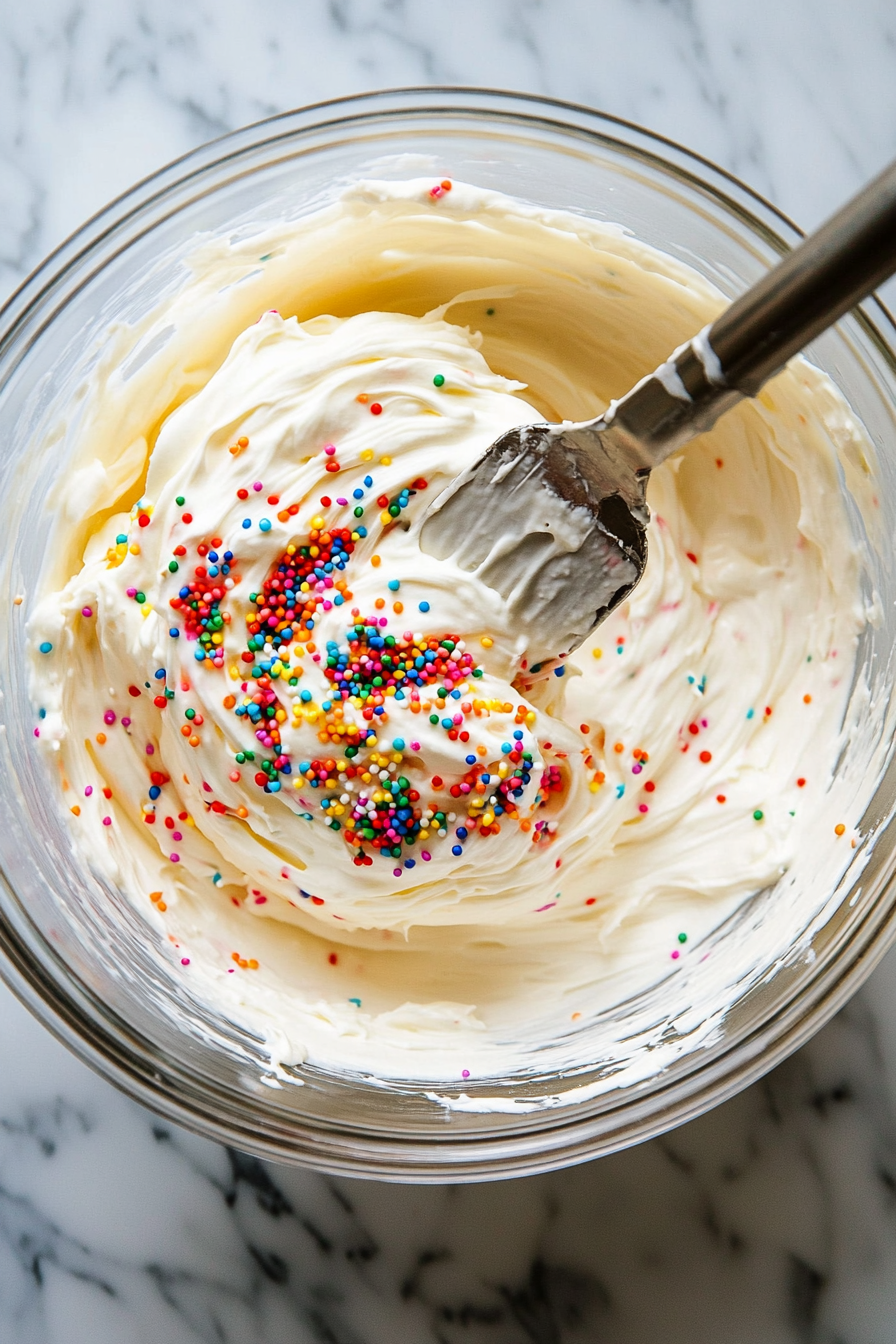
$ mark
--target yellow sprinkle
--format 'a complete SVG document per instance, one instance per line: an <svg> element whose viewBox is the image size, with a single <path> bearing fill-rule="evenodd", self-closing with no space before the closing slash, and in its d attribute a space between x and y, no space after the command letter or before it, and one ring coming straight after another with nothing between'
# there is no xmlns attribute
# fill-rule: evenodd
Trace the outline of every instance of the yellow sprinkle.
<svg viewBox="0 0 896 1344"><path fill-rule="evenodd" d="M392 458L389 456L382 456L380 459L380 464L384 466L389 466L392 462Z"/></svg>
<svg viewBox="0 0 896 1344"><path fill-rule="evenodd" d="M482 636L480 642L482 646L487 649L493 647L494 642L492 638L487 636Z"/></svg>
<svg viewBox="0 0 896 1344"><path fill-rule="evenodd" d="M151 604L147 602L141 606L141 612L145 619L154 610Z"/></svg>
<svg viewBox="0 0 896 1344"><path fill-rule="evenodd" d="M325 527L325 519L319 514L312 517L310 524L312 528L319 529Z"/></svg>
<svg viewBox="0 0 896 1344"><path fill-rule="evenodd" d="M380 512L380 523L385 526L393 521L392 517L386 509Z"/></svg>
<svg viewBox="0 0 896 1344"><path fill-rule="evenodd" d="M602 649L596 646L592 651L592 657L599 660L602 656Z"/></svg>
<svg viewBox="0 0 896 1344"><path fill-rule="evenodd" d="M240 675L238 667L236 664L232 664L229 669L229 675L231 679L235 681L240 679Z"/></svg>
<svg viewBox="0 0 896 1344"><path fill-rule="evenodd" d="M24 599L21 595L17 595L14 599L14 605L18 606L21 605Z"/></svg>
<svg viewBox="0 0 896 1344"><path fill-rule="evenodd" d="M589 789L592 793L596 793L603 786L597 781L593 779L589 785Z"/></svg>

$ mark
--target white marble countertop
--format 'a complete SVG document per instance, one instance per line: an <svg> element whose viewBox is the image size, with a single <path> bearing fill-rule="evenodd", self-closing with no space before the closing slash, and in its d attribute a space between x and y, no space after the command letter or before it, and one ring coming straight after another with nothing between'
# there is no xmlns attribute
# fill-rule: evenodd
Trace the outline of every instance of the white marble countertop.
<svg viewBox="0 0 896 1344"><path fill-rule="evenodd" d="M630 1344L884 1344L896 1338L896 956L892 953L852 1004L804 1050L742 1096L660 1141L554 1176L465 1188L397 1187L329 1179L266 1165L177 1131L127 1100L70 1056L0 987L0 1344L562 1344L576 1340ZM896 153L896 9L890 0L754 0L747 6L707 0L397 0L34 0L0 9L0 297L85 217L143 175L213 136L286 107L378 87L427 83L476 83L567 97L634 120L690 145L746 179L806 227L815 223Z"/></svg>

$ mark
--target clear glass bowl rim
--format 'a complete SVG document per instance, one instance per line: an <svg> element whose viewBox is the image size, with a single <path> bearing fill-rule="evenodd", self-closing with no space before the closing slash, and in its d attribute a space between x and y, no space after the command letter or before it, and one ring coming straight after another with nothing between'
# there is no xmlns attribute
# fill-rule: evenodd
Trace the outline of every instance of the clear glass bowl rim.
<svg viewBox="0 0 896 1344"><path fill-rule="evenodd" d="M568 1121L558 1126L554 1114L547 1142L539 1142L539 1132L442 1137L421 1142L382 1134L338 1134L319 1126L269 1124L264 1132L242 1120L223 1118L203 1085L174 1076L122 1019L107 1011L102 1022L74 980L58 974L63 964L54 958L55 977L13 925L0 912L0 976L35 1017L78 1057L125 1093L165 1118L217 1141L272 1160L310 1166L326 1172L404 1182L483 1181L555 1169L636 1144L694 1118L745 1088L802 1045L846 1003L896 940L892 876L834 963L828 964L791 1002L712 1060L669 1085L625 1101L614 1112L580 1116L570 1107ZM542 126L581 136L658 165L713 196L782 254L803 236L799 227L766 199L708 159L634 123L577 104L534 95L461 86L426 86L385 90L322 102L267 118L206 143L145 178L97 212L43 260L0 308L0 371L38 337L59 302L68 303L81 284L66 290L68 280L95 259L100 268L110 260L100 249L131 220L160 209L186 184L253 149L373 118L448 114ZM862 328L896 372L896 323L875 295L856 310ZM6 874L0 870L0 881L10 891Z"/></svg>

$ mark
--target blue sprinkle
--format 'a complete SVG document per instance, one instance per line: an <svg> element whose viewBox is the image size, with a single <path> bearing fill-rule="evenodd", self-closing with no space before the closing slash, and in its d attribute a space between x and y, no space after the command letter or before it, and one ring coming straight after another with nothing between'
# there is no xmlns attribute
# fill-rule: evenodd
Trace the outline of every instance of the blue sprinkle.
<svg viewBox="0 0 896 1344"><path fill-rule="evenodd" d="M270 531L272 526L271 521L265 518L260 520L259 525L260 530L266 533Z"/></svg>
<svg viewBox="0 0 896 1344"><path fill-rule="evenodd" d="M165 669L158 669L154 674L155 679L160 680L165 679L166 675Z"/></svg>
<svg viewBox="0 0 896 1344"><path fill-rule="evenodd" d="M422 601L418 604L420 612L426 613L430 611L430 603L427 601Z"/></svg>
<svg viewBox="0 0 896 1344"><path fill-rule="evenodd" d="M356 529L359 537L366 538L368 534L366 527L361 526Z"/></svg>
<svg viewBox="0 0 896 1344"><path fill-rule="evenodd" d="M39 711L39 718L43 720L46 718L46 712L47 712L45 708L41 708Z"/></svg>
<svg viewBox="0 0 896 1344"><path fill-rule="evenodd" d="M405 741L402 737L398 737L393 740L393 747L396 751L400 751L404 749L405 745Z"/></svg>
<svg viewBox="0 0 896 1344"><path fill-rule="evenodd" d="M515 740L520 741L522 740L524 735L522 730L514 730L513 736Z"/></svg>
<svg viewBox="0 0 896 1344"><path fill-rule="evenodd" d="M441 726L447 730L450 730L453 726L453 719L449 717L446 717L441 720Z"/></svg>
<svg viewBox="0 0 896 1344"><path fill-rule="evenodd" d="M406 859L404 865L407 870L415 867L416 861L413 859Z"/></svg>
<svg viewBox="0 0 896 1344"><path fill-rule="evenodd" d="M755 712L752 708L747 711L746 718L749 720L753 718Z"/></svg>
<svg viewBox="0 0 896 1344"><path fill-rule="evenodd" d="M370 475L366 475L364 479L364 485L369 488L373 485L373 479Z"/></svg>
<svg viewBox="0 0 896 1344"><path fill-rule="evenodd" d="M212 880L213 884L217 886L221 884L222 880L222 876L218 871L213 876Z"/></svg>
<svg viewBox="0 0 896 1344"><path fill-rule="evenodd" d="M467 838L468 832L465 827L462 826L457 828L456 833L459 839L463 840Z"/></svg>
<svg viewBox="0 0 896 1344"><path fill-rule="evenodd" d="M621 798L625 791L625 783L621 783L616 786L616 794L617 798Z"/></svg>
<svg viewBox="0 0 896 1344"><path fill-rule="evenodd" d="M49 654L52 650L53 646L51 642L45 641L39 645L39 649L42 654Z"/></svg>
<svg viewBox="0 0 896 1344"><path fill-rule="evenodd" d="M312 698L312 694L310 690L306 689L301 691L300 697L302 702L306 703L310 702Z"/></svg>
<svg viewBox="0 0 896 1344"><path fill-rule="evenodd" d="M476 763L476 756L471 754L465 757L465 764L471 765Z"/></svg>
<svg viewBox="0 0 896 1344"><path fill-rule="evenodd" d="M335 606L341 606L344 602L344 598L341 593L337 593L333 600Z"/></svg>
<svg viewBox="0 0 896 1344"><path fill-rule="evenodd" d="M560 677L564 676L566 671L565 667L557 667L553 669L555 677Z"/></svg>
<svg viewBox="0 0 896 1344"><path fill-rule="evenodd" d="M512 748L510 743L504 742L501 747L502 754L508 754L511 752Z"/></svg>
<svg viewBox="0 0 896 1344"><path fill-rule="evenodd" d="M463 852L463 847L459 844L452 847L452 854L455 856L460 856Z"/></svg>
<svg viewBox="0 0 896 1344"><path fill-rule="evenodd" d="M173 638L179 638L180 631L175 627L169 628L169 636Z"/></svg>
<svg viewBox="0 0 896 1344"><path fill-rule="evenodd" d="M359 1008L361 1007L362 1002L360 998L352 997L348 1001L353 1004Z"/></svg>
<svg viewBox="0 0 896 1344"><path fill-rule="evenodd" d="M353 498L360 500L364 495L364 491L360 488L356 488L353 492Z"/></svg>
<svg viewBox="0 0 896 1344"><path fill-rule="evenodd" d="M388 580L388 587L391 591L395 592L399 590L400 586L400 581L396 579Z"/></svg>
<svg viewBox="0 0 896 1344"><path fill-rule="evenodd" d="M251 519L244 519L241 524L243 529L249 529L251 526Z"/></svg>
<svg viewBox="0 0 896 1344"><path fill-rule="evenodd" d="M205 654L204 650L200 649L195 651L194 655L195 661L201 662L205 660Z"/></svg>
<svg viewBox="0 0 896 1344"><path fill-rule="evenodd" d="M151 800L156 800L160 796L161 792L161 787L154 785L152 785L149 790L149 796Z"/></svg>
<svg viewBox="0 0 896 1344"><path fill-rule="evenodd" d="M689 684L695 684L696 678L692 675L689 674L687 678Z"/></svg>

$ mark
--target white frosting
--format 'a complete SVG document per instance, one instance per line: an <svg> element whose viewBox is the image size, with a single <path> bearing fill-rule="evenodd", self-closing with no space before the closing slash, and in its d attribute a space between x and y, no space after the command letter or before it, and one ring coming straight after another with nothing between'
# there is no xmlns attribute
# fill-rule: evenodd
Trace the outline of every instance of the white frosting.
<svg viewBox="0 0 896 1344"><path fill-rule="evenodd" d="M520 667L527 643L514 607L457 561L422 552L415 525L429 501L506 429L528 421L592 416L719 307L718 295L692 272L608 227L541 213L466 187L433 199L429 182L358 187L318 216L262 241L208 243L195 255L193 279L137 332L115 332L89 392L80 470L67 480L54 553L30 627L41 747L58 755L77 841L134 902L200 996L267 1039L275 1060L313 1060L382 1077L453 1079L524 1068L534 1047L665 975L741 902L786 872L832 770L861 618L858 576L827 423L843 431L845 407L824 377L802 361L652 475L648 570L633 597L570 660L565 676L532 681ZM281 648L247 650L247 618L276 621L276 606L254 601L289 546L304 547L345 528L344 566L309 578L313 626ZM329 654L346 654L373 695L373 621L423 680L375 701L338 698L324 672ZM418 837L384 858L352 814L382 802L387 779ZM197 567L222 621L208 659L199 662L181 590ZM261 689L279 715L280 747L259 741L253 698ZM425 652L442 660L439 678L425 682ZM329 759L335 788L310 778ZM267 760L274 791L255 782ZM364 630L361 649L348 647L353 626ZM397 519L376 501L400 501Z"/></svg>

